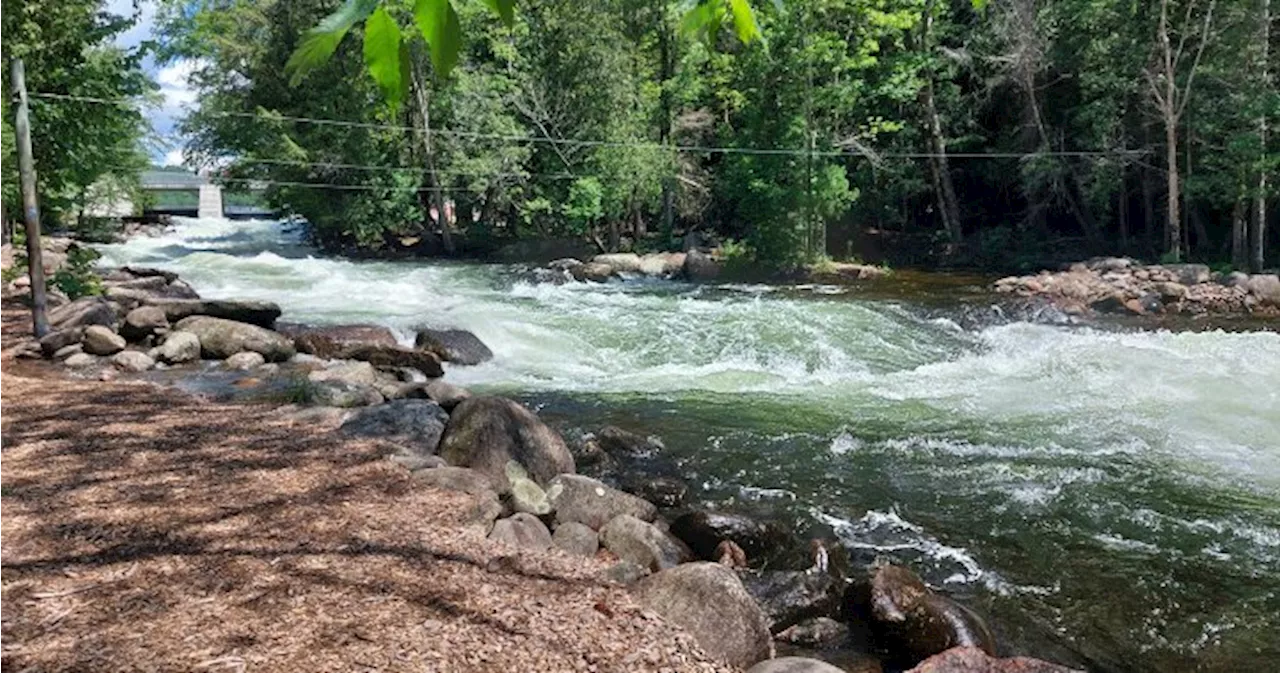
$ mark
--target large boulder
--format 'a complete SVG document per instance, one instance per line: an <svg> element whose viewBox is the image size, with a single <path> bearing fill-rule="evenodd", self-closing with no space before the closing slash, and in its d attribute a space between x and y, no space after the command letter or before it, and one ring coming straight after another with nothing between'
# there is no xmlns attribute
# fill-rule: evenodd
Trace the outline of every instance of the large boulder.
<svg viewBox="0 0 1280 673"><path fill-rule="evenodd" d="M717 563L699 562L682 565L659 572L639 581L633 589L633 594L641 605L691 633L704 651L730 665L745 669L770 657L772 648L770 634L763 614L733 571Z"/></svg>
<svg viewBox="0 0 1280 673"><path fill-rule="evenodd" d="M51 330L62 330L93 325L113 326L118 318L116 306L102 297L91 296L78 299L49 311L47 316Z"/></svg>
<svg viewBox="0 0 1280 673"><path fill-rule="evenodd" d="M428 378L439 378L444 373L439 356L432 352L398 346L391 346L371 344L358 344L345 347L339 352L342 358L367 362L378 368L407 368L419 371Z"/></svg>
<svg viewBox="0 0 1280 673"><path fill-rule="evenodd" d="M688 560L687 553L683 547L666 533L653 525L630 515L623 514L606 523L600 530L599 536L601 545L622 559L630 561L655 572L674 567Z"/></svg>
<svg viewBox="0 0 1280 673"><path fill-rule="evenodd" d="M142 306L129 311L120 327L120 335L133 342L138 342L167 330L169 323L164 313L160 308L152 306Z"/></svg>
<svg viewBox="0 0 1280 673"><path fill-rule="evenodd" d="M721 264L710 256L697 250L691 250L686 254L681 275L687 280L694 281L703 281L712 280L718 277L721 271Z"/></svg>
<svg viewBox="0 0 1280 673"><path fill-rule="evenodd" d="M744 515L724 512L694 511L682 515L674 520L670 526L671 533L686 543L700 559L716 560L716 550L723 541L732 541L745 552L749 561L761 558L795 546L795 536L786 528L774 522L763 522Z"/></svg>
<svg viewBox="0 0 1280 673"><path fill-rule="evenodd" d="M560 435L545 424L526 408L509 399L498 397L473 397L460 403L452 412L440 442L439 455L453 465L471 467L488 474L504 492L509 486L506 474L506 464L513 460L525 468L531 478L541 484L546 484L557 475L576 472L573 459Z"/></svg>
<svg viewBox="0 0 1280 673"><path fill-rule="evenodd" d="M157 350L157 359L168 364L176 364L198 360L201 354L201 343L198 337L193 333L179 330L170 332Z"/></svg>
<svg viewBox="0 0 1280 673"><path fill-rule="evenodd" d="M179 320L174 326L176 330L190 332L199 339L202 356L213 359L223 359L242 351L259 352L268 361L279 362L288 360L295 352L292 342L281 334L253 324L204 315L197 315Z"/></svg>
<svg viewBox="0 0 1280 673"><path fill-rule="evenodd" d="M583 524L574 522L568 522L557 525L552 536L553 545L569 554L586 557L594 557L599 547L599 540L596 531Z"/></svg>
<svg viewBox="0 0 1280 673"><path fill-rule="evenodd" d="M576 280L582 282L607 282L614 274L614 268L606 264L595 262L590 262L572 268L570 271L571 276Z"/></svg>
<svg viewBox="0 0 1280 673"><path fill-rule="evenodd" d="M1018 657L999 659L978 648L972 647L958 647L930 657L907 673L1081 673L1074 669L1032 658Z"/></svg>
<svg viewBox="0 0 1280 673"><path fill-rule="evenodd" d="M771 631L777 633L806 619L834 616L839 610L843 594L843 587L835 578L824 572L778 570L774 571L745 571L741 576L744 586L760 606L769 621Z"/></svg>
<svg viewBox="0 0 1280 673"><path fill-rule="evenodd" d="M517 513L510 517L496 521L488 538L522 548L540 551L550 549L553 543L551 534L546 527L537 517L527 513Z"/></svg>
<svg viewBox="0 0 1280 673"><path fill-rule="evenodd" d="M93 355L108 356L119 352L125 348L126 344L125 339L107 327L100 325L91 325L85 328L81 341L85 352Z"/></svg>
<svg viewBox="0 0 1280 673"><path fill-rule="evenodd" d="M552 479L547 486L557 523L576 522L597 530L616 517L626 514L647 522L653 521L657 512L653 504L633 495L612 488L593 478L574 474L561 474Z"/></svg>
<svg viewBox="0 0 1280 673"><path fill-rule="evenodd" d="M985 623L976 613L948 598L934 593L913 572L898 566L886 565L875 569L870 585L869 606L855 608L856 612L869 613L872 628L878 642L888 649L894 662L906 667L954 647L975 647L991 654L995 653L994 637Z"/></svg>
<svg viewBox="0 0 1280 673"><path fill-rule="evenodd" d="M412 449L416 453L424 455L434 454L449 416L439 405L429 401L418 399L400 399L358 411L343 423L339 431L346 436L383 438Z"/></svg>
<svg viewBox="0 0 1280 673"><path fill-rule="evenodd" d="M820 660L800 657L780 657L763 661L749 668L746 673L846 673L842 669Z"/></svg>
<svg viewBox="0 0 1280 673"><path fill-rule="evenodd" d="M622 273L641 273L641 258L637 255L633 253L608 253L597 255L591 259L589 263L600 264L610 267L615 275Z"/></svg>
<svg viewBox="0 0 1280 673"><path fill-rule="evenodd" d="M276 320L282 314L279 306L271 302L254 301L151 298L145 303L158 307L164 311L167 320L172 323L178 322L192 316L204 316L253 325L268 329L273 328Z"/></svg>
<svg viewBox="0 0 1280 673"><path fill-rule="evenodd" d="M391 330L383 326L364 324L351 324L315 327L283 327L281 332L293 338L297 351L328 359L343 358L342 350L354 346L363 345L396 347L398 342Z"/></svg>
<svg viewBox="0 0 1280 673"><path fill-rule="evenodd" d="M656 253L645 255L640 258L639 272L647 276L669 278L679 275L682 271L686 255L682 251L673 253Z"/></svg>
<svg viewBox="0 0 1280 673"><path fill-rule="evenodd" d="M1250 294L1256 296L1261 303L1280 307L1280 277L1276 274L1254 274L1249 277L1245 284Z"/></svg>
<svg viewBox="0 0 1280 673"><path fill-rule="evenodd" d="M415 348L434 352L444 360L461 365L475 365L492 359L493 352L471 332L459 329L441 329L419 328L415 341Z"/></svg>

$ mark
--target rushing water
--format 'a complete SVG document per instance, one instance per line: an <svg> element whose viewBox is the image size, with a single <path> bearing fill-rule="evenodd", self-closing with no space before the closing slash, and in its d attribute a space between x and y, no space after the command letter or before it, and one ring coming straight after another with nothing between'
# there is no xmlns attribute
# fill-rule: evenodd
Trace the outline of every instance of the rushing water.
<svg viewBox="0 0 1280 673"><path fill-rule="evenodd" d="M468 264L355 262L317 257L276 223L186 220L171 234L104 247L105 263L153 265L176 270L205 296L267 299L281 304L287 321L320 323L369 322L389 325L408 341L416 324L471 329L497 353L489 364L448 369L449 381L523 398L571 434L610 423L661 436L702 501L750 501L816 531L833 532L862 559L882 555L907 563L988 615L1012 649L1029 650L1104 671L1272 671L1280 659L1280 358L1280 334L1262 331L1245 333L1140 331L995 320L976 326L927 297L874 298L856 289L823 287L709 286L647 281L605 284L529 284L509 267Z"/></svg>

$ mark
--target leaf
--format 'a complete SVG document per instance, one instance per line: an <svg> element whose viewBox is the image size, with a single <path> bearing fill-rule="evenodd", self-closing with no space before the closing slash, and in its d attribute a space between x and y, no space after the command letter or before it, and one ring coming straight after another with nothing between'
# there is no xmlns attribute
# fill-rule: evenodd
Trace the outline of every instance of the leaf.
<svg viewBox="0 0 1280 673"><path fill-rule="evenodd" d="M688 35L695 36L705 35L710 41L714 43L714 34L722 20L723 0L703 0L694 4L685 14L681 21L681 30Z"/></svg>
<svg viewBox="0 0 1280 673"><path fill-rule="evenodd" d="M378 5L380 0L348 0L339 9L326 17L314 28L307 32L302 42L293 53L286 64L285 70L290 76L290 86L297 86L307 73L327 62L352 26L369 16Z"/></svg>
<svg viewBox="0 0 1280 673"><path fill-rule="evenodd" d="M401 37L398 25L384 7L380 7L370 15L365 24L363 43L363 55L368 71L381 90L384 98L393 110L397 109L402 100L403 90L401 59Z"/></svg>
<svg viewBox="0 0 1280 673"><path fill-rule="evenodd" d="M486 5L494 12L499 15L503 23L508 27L514 26L514 16L515 0L483 0Z"/></svg>
<svg viewBox="0 0 1280 673"><path fill-rule="evenodd" d="M458 16L449 0L416 0L414 8L415 22L428 44L432 62L438 78L444 79L458 62L461 46L461 27Z"/></svg>
<svg viewBox="0 0 1280 673"><path fill-rule="evenodd" d="M760 38L761 34L752 9L748 0L729 0L730 11L738 39L744 44L748 44Z"/></svg>

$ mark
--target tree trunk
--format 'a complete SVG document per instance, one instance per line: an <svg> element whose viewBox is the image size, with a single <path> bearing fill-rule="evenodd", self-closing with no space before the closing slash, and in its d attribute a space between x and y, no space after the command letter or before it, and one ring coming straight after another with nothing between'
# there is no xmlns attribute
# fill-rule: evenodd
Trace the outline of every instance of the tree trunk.
<svg viewBox="0 0 1280 673"><path fill-rule="evenodd" d="M610 218L608 228L608 252L617 252L620 244L620 224L618 218Z"/></svg>
<svg viewBox="0 0 1280 673"><path fill-rule="evenodd" d="M1166 170L1167 174L1166 195L1165 251L1170 261L1177 262L1181 261L1181 232L1180 189L1177 156L1177 136L1176 121L1166 117L1165 129L1166 139Z"/></svg>
<svg viewBox="0 0 1280 673"><path fill-rule="evenodd" d="M1141 182L1145 245L1149 251L1159 249L1160 246L1155 244L1156 236L1156 220L1155 191L1149 169L1144 169L1140 176Z"/></svg>
<svg viewBox="0 0 1280 673"><path fill-rule="evenodd" d="M963 232L959 209L946 153L946 143L936 105L934 80L935 74L930 61L922 93L926 118L926 124L930 150L930 167L938 205L944 228L951 243L958 246L963 241ZM929 60L933 58L932 30L936 0L928 0L924 10L921 38L921 49Z"/></svg>
<svg viewBox="0 0 1280 673"><path fill-rule="evenodd" d="M666 14L666 2L656 3L659 14L660 87L660 112L661 116L659 132L661 146L666 147L671 143L673 116L670 88L674 72L672 41ZM669 173L663 177L661 185L661 218L660 229L664 247L670 245L674 235L674 200L675 182L674 177ZM670 170L678 170L678 166L673 165ZM642 235L638 232L637 243Z"/></svg>
<svg viewBox="0 0 1280 673"><path fill-rule="evenodd" d="M436 211L442 246L447 255L455 255L456 249L450 230L448 214L440 180L437 175L431 129L429 104L430 100L429 84L422 70L420 60L415 56L413 60L411 85L414 91L417 133L426 169L423 188L419 192L419 198L424 210L424 219L429 222L432 206Z"/></svg>
<svg viewBox="0 0 1280 673"><path fill-rule="evenodd" d="M1254 204L1254 222L1250 266L1253 273L1259 273L1264 269L1266 240L1268 176L1265 167L1259 172ZM1270 9L1270 0L1262 0L1261 32L1260 41L1262 50L1261 59L1261 75L1260 84L1265 91L1270 89L1269 69ZM1264 160L1266 156L1267 147L1268 125L1265 110L1258 118L1258 137Z"/></svg>
<svg viewBox="0 0 1280 673"><path fill-rule="evenodd" d="M1238 199L1233 207L1232 216L1231 251L1232 265L1237 269L1242 269L1248 267L1248 240L1249 222L1248 213L1249 205L1245 199Z"/></svg>

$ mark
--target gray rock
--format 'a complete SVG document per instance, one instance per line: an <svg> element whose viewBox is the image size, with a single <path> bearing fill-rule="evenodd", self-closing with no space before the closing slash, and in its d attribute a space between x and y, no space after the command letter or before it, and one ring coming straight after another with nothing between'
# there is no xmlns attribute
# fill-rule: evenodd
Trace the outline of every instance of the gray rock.
<svg viewBox="0 0 1280 673"><path fill-rule="evenodd" d="M409 448L419 455L430 455L435 453L448 418L444 410L434 403L426 400L412 399L402 399L392 401L355 412L342 426L340 432L346 436L359 437L374 437L387 439Z"/></svg>
<svg viewBox="0 0 1280 673"><path fill-rule="evenodd" d="M202 315L181 319L175 326L176 330L191 332L199 339L202 356L213 359L223 359L242 351L251 351L261 353L268 362L287 361L295 352L292 341L276 332L248 323Z"/></svg>
<svg viewBox="0 0 1280 673"><path fill-rule="evenodd" d="M620 455L630 457L650 457L666 450L661 440L655 437L646 436L624 430L615 426L606 426L596 433L596 437L602 449L612 455Z"/></svg>
<svg viewBox="0 0 1280 673"><path fill-rule="evenodd" d="M115 305L101 297L83 297L48 312L48 319L51 329L58 330L95 325L111 326L115 324L118 318Z"/></svg>
<svg viewBox="0 0 1280 673"><path fill-rule="evenodd" d="M157 307L151 306L143 306L131 310L125 317L120 329L120 334L128 340L134 342L141 341L146 338L168 329L169 323L163 311Z"/></svg>
<svg viewBox="0 0 1280 673"><path fill-rule="evenodd" d="M458 467L443 466L435 468L413 471L414 479L425 485L436 488L467 493L477 495L492 491L492 481L484 475L474 470Z"/></svg>
<svg viewBox="0 0 1280 673"><path fill-rule="evenodd" d="M614 489L595 479L581 475L566 474L557 476L548 483L548 488L556 491L551 497L551 505L555 509L557 523L576 522L597 530L616 517L626 514L647 522L653 521L657 514L655 505L633 495Z"/></svg>
<svg viewBox="0 0 1280 673"><path fill-rule="evenodd" d="M800 657L779 657L758 663L747 670L747 673L845 673L843 670L820 660Z"/></svg>
<svg viewBox="0 0 1280 673"><path fill-rule="evenodd" d="M907 673L1083 673L1077 670L1040 660L1026 657L996 658L978 648L970 647L956 647L931 657Z"/></svg>
<svg viewBox="0 0 1280 673"><path fill-rule="evenodd" d="M316 405L343 408L350 408L383 404L385 400L381 394L372 387L335 380L320 382L306 382L306 393L309 403Z"/></svg>
<svg viewBox="0 0 1280 673"><path fill-rule="evenodd" d="M687 252L682 271L682 275L686 280L695 281L703 281L712 280L718 277L721 271L721 264L708 255L696 250L691 250Z"/></svg>
<svg viewBox="0 0 1280 673"><path fill-rule="evenodd" d="M538 516L549 514L553 509L547 493L535 482L529 478L523 468L514 461L510 461L507 466L506 474L510 487L509 497L513 511L529 513Z"/></svg>
<svg viewBox="0 0 1280 673"><path fill-rule="evenodd" d="M72 327L70 328L51 331L39 340L40 349L45 356L51 356L71 345L80 343L83 337L84 327Z"/></svg>
<svg viewBox="0 0 1280 673"><path fill-rule="evenodd" d="M613 276L614 270L610 265L594 262L590 262L571 268L570 273L574 279L580 281L601 282L605 282Z"/></svg>
<svg viewBox="0 0 1280 673"><path fill-rule="evenodd" d="M451 411L459 404L472 396L470 392L464 388L439 380L434 380L426 383L423 389L427 398L435 402L447 411Z"/></svg>
<svg viewBox="0 0 1280 673"><path fill-rule="evenodd" d="M619 560L598 575L605 581L629 587L633 585L641 579L651 574L648 569L628 560Z"/></svg>
<svg viewBox="0 0 1280 673"><path fill-rule="evenodd" d="M828 617L818 617L803 621L785 629L776 635L777 640L804 647L813 648L835 647L849 638L850 629L847 625Z"/></svg>
<svg viewBox="0 0 1280 673"><path fill-rule="evenodd" d="M1173 274L1174 278L1183 285L1192 285L1209 282L1213 274L1207 265L1199 264L1167 264L1161 265L1164 270Z"/></svg>
<svg viewBox="0 0 1280 673"><path fill-rule="evenodd" d="M475 365L492 359L493 355L492 351L472 333L467 330L419 328L415 341L415 348L436 352L443 360L462 365Z"/></svg>
<svg viewBox="0 0 1280 673"><path fill-rule="evenodd" d="M779 632L806 619L821 617L834 617L838 612L843 594L843 586L827 573L819 572L780 570L748 571L741 574L743 584L759 605L769 621L771 632Z"/></svg>
<svg viewBox="0 0 1280 673"><path fill-rule="evenodd" d="M1280 277L1276 274L1254 274L1249 277L1246 287L1250 293L1258 298L1262 303L1280 307Z"/></svg>
<svg viewBox="0 0 1280 673"><path fill-rule="evenodd" d="M611 520L600 529L600 539L601 545L622 559L628 560L656 572L677 566L688 559L684 549L665 532L646 522L633 516L623 514Z"/></svg>
<svg viewBox="0 0 1280 673"><path fill-rule="evenodd" d="M85 328L81 343L86 353L104 356L112 355L124 349L126 345L125 339L107 327L100 325L91 325Z"/></svg>
<svg viewBox="0 0 1280 673"><path fill-rule="evenodd" d="M439 454L451 464L478 469L491 477L503 492L507 491L506 464L513 460L523 466L534 481L544 484L557 475L575 472L573 459L560 435L543 423L530 411L512 400L498 397L473 397L462 402L452 411L440 442Z"/></svg>
<svg viewBox="0 0 1280 673"><path fill-rule="evenodd" d="M557 525L552 537L554 546L570 554L587 557L594 557L599 547L599 541L597 533L586 525L575 522L567 522Z"/></svg>
<svg viewBox="0 0 1280 673"><path fill-rule="evenodd" d="M607 253L597 255L590 260L589 264L599 264L609 267L615 275L619 273L641 273L642 261L640 257L633 253Z"/></svg>
<svg viewBox="0 0 1280 673"><path fill-rule="evenodd" d="M179 330L171 332L166 336L164 343L159 346L156 359L162 362L170 364L177 364L199 360L201 353L201 345L199 339L196 335L189 332Z"/></svg>
<svg viewBox="0 0 1280 673"><path fill-rule="evenodd" d="M138 351L126 350L120 352L113 356L111 360L112 364L123 371L136 372L146 371L155 365L155 361L146 354Z"/></svg>
<svg viewBox="0 0 1280 673"><path fill-rule="evenodd" d="M517 513L510 517L496 521L488 539L502 542L522 548L542 551L552 547L552 537L546 527L537 517L527 513Z"/></svg>
<svg viewBox="0 0 1280 673"><path fill-rule="evenodd" d="M771 656L772 643L764 616L733 571L717 563L700 562L686 564L664 570L639 581L631 591L641 605L691 633L704 651L727 664L745 669Z"/></svg>
<svg viewBox="0 0 1280 673"><path fill-rule="evenodd" d="M265 359L262 354L250 351L243 351L230 356L222 364L227 369L245 371L254 369L265 364Z"/></svg>
<svg viewBox="0 0 1280 673"><path fill-rule="evenodd" d="M54 360L62 361L72 356L83 352L83 346L78 343L74 343L57 350L53 355Z"/></svg>
<svg viewBox="0 0 1280 673"><path fill-rule="evenodd" d="M871 583L868 610L877 641L885 644L893 655L894 662L904 668L953 647L976 647L990 654L995 652L994 637L985 623L977 614L948 598L935 594L913 572L897 566L887 565L875 570Z"/></svg>
<svg viewBox="0 0 1280 673"><path fill-rule="evenodd" d="M78 368L91 366L97 364L98 358L92 355L83 353L74 354L68 357L63 363L66 367Z"/></svg>
<svg viewBox="0 0 1280 673"><path fill-rule="evenodd" d="M492 531L494 523L501 515L503 511L498 495L490 489L473 495L472 503L462 512L462 526L473 528L479 531L481 535L486 536Z"/></svg>
<svg viewBox="0 0 1280 673"><path fill-rule="evenodd" d="M313 371L308 374L308 379L314 382L337 381L358 385L373 386L377 381L377 371L370 363L358 361L339 361L328 364L325 368Z"/></svg>
<svg viewBox="0 0 1280 673"><path fill-rule="evenodd" d="M163 310L169 322L174 323L192 316L205 316L258 326L269 329L273 327L276 320L281 314L280 308L275 303L258 301L218 300L152 298L146 302Z"/></svg>
<svg viewBox="0 0 1280 673"><path fill-rule="evenodd" d="M351 347L364 346L398 347L398 342L391 330L383 326L363 324L352 324L302 328L286 327L280 331L293 338L297 351L328 359L344 358L343 351Z"/></svg>

